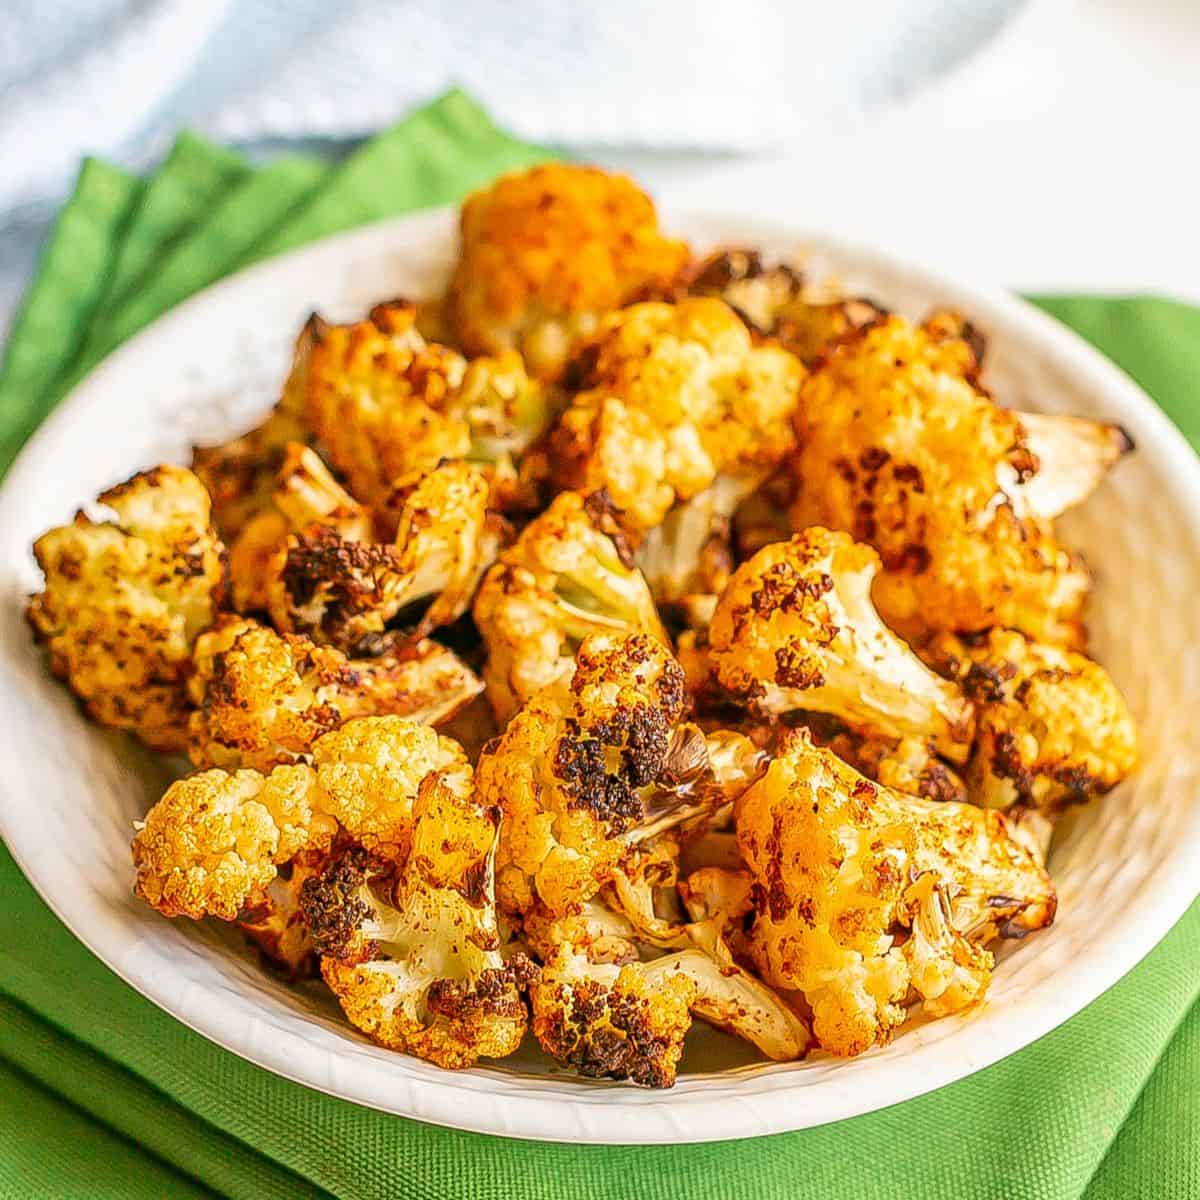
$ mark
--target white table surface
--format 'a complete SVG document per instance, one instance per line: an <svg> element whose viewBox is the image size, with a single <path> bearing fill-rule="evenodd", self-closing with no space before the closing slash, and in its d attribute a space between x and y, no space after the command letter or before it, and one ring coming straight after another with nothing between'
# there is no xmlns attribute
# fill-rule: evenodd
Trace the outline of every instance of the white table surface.
<svg viewBox="0 0 1200 1200"><path fill-rule="evenodd" d="M661 201L790 216L804 226L848 233L958 274L1020 290L1154 292L1200 302L1200 0L1035 0L1029 14L983 54L948 79L852 135L812 144L770 159L664 159L652 155L606 154L600 160L632 171Z"/></svg>

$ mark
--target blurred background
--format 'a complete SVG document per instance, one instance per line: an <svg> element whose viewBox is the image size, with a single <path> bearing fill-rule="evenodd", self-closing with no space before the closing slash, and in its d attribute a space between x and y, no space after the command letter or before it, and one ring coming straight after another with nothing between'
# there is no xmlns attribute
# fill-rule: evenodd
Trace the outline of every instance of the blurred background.
<svg viewBox="0 0 1200 1200"><path fill-rule="evenodd" d="M358 141L455 83L470 92L511 132L629 170L665 204L766 212L805 227L840 231L985 281L1038 290L1152 291L1200 299L1200 238L1196 238L1195 122L1200 106L1200 4L1192 0L868 0L833 5L806 0L676 0L575 5L549 0L502 4L481 0L398 0L61 0L0 2L0 254L0 339L36 262L37 252L85 154L93 152L134 170L154 166L182 126L265 159L285 146L342 155Z"/></svg>

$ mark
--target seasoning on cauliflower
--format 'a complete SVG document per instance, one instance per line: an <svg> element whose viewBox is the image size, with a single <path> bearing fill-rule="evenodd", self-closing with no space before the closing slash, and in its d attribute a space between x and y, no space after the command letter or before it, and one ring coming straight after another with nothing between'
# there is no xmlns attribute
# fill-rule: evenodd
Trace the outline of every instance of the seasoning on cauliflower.
<svg viewBox="0 0 1200 1200"><path fill-rule="evenodd" d="M258 907L241 911L236 923L241 931L253 942L269 965L292 980L306 978L314 973L316 961L308 924L300 903L301 894L305 881L318 875L328 862L328 852L314 849L302 852L280 866L277 875L266 888L265 901Z"/></svg>
<svg viewBox="0 0 1200 1200"><path fill-rule="evenodd" d="M693 298L675 305L647 301L607 315L573 362L572 372L581 388L551 434L550 448L557 485L584 492L605 488L630 531L638 537L661 523L672 506L701 492L724 473L761 478L787 455L793 446L792 420L804 371L797 358L774 344L755 346L745 325L728 305L713 298Z"/></svg>
<svg viewBox="0 0 1200 1200"><path fill-rule="evenodd" d="M441 724L482 691L482 682L449 650L433 642L420 642L407 657L351 660L332 648L316 646L305 637L283 635L247 619L229 619L197 640L194 653L195 672L188 685L197 708L191 715L188 750L196 766L250 767L264 772L279 763L295 763L309 753L316 739L354 717L391 714L430 724Z"/></svg>
<svg viewBox="0 0 1200 1200"><path fill-rule="evenodd" d="M626 539L603 492L587 496L569 492L560 494L543 514L534 520L487 574L475 600L473 615L489 653L484 673L488 699L501 726L537 691L573 672L575 651L584 637L594 633L646 632L666 646L668 640L645 580L633 564Z"/></svg>
<svg viewBox="0 0 1200 1200"><path fill-rule="evenodd" d="M972 351L962 339L939 340L896 316L838 343L804 383L796 421L798 447L791 461L799 490L791 515L797 530L815 524L846 531L878 550L884 567L874 589L875 602L887 623L914 642L941 630L974 632L998 625L1020 628L1039 639L1077 645L1083 638L1080 611L1090 585L1085 570L1057 541L1049 523L1023 514L1023 505L1004 490L1009 481L1033 477L1039 464L1027 445L1019 416L1000 408L971 382Z"/></svg>
<svg viewBox="0 0 1200 1200"><path fill-rule="evenodd" d="M546 963L530 989L534 1033L541 1047L560 1063L587 1077L607 1077L660 1088L673 1086L685 1038L691 1023L690 1009L696 998L696 983L685 973L653 971L653 964L592 961L587 952L564 943Z"/></svg>
<svg viewBox="0 0 1200 1200"><path fill-rule="evenodd" d="M34 544L34 555L45 576L45 589L31 597L26 614L37 639L48 644L51 669L79 696L92 720L132 731L155 750L178 751L186 744L189 705L185 688L194 640L214 619L224 585L223 548L210 524L210 499L198 479L185 469L163 464L101 494L97 502L111 510L114 520L96 523L80 511L72 524L47 531Z"/></svg>
<svg viewBox="0 0 1200 1200"><path fill-rule="evenodd" d="M403 865L373 857L357 846L344 853L320 876L305 883L302 900L325 977L349 1020L376 1042L449 1068L468 1067L481 1057L502 1058L518 1049L529 1019L522 994L535 970L525 957L502 958L493 895L492 863L495 850L497 813L474 802L469 767L453 782L445 775L428 775L420 786L412 814L412 847Z"/></svg>
<svg viewBox="0 0 1200 1200"><path fill-rule="evenodd" d="M1031 806L1052 816L1071 804L1081 804L1112 789L1134 769L1138 758L1137 731L1126 704L1106 670L1081 654L1032 641L1016 631L995 629L974 643L944 637L927 652L944 672L957 679L976 705L979 733L967 778L974 801L988 807L1007 809L1015 805Z"/></svg>
<svg viewBox="0 0 1200 1200"><path fill-rule="evenodd" d="M818 294L819 289L806 288L803 276L783 262L767 267L758 251L733 249L716 252L696 266L687 285L687 294L716 296L731 306L756 335L772 337L808 366L816 364L836 340L887 317L887 312L871 300L859 297L837 298Z"/></svg>
<svg viewBox="0 0 1200 1200"><path fill-rule="evenodd" d="M476 776L480 798L505 812L498 855L498 897L503 909L520 914L539 897L552 913L559 914L594 895L624 861L637 855L639 843L696 815L717 800L701 794L697 799L691 773L680 789L673 772L680 760L679 743L693 741L698 731L679 724L685 701L681 670L661 644L647 634L589 635L579 648L574 675L540 690L515 716L499 739L480 759Z"/></svg>
<svg viewBox="0 0 1200 1200"><path fill-rule="evenodd" d="M956 685L935 675L880 620L871 601L871 587L880 561L873 550L844 534L813 526L789 541L769 545L739 567L719 601L709 632L709 656L713 671L723 688L771 715L804 709L833 714L853 727L886 737L924 737L952 761L965 761L971 743L972 711Z"/></svg>
<svg viewBox="0 0 1200 1200"><path fill-rule="evenodd" d="M432 599L408 640L419 637L458 618L469 606L479 579L498 554L504 534L503 522L489 510L489 487L485 478L468 463L452 461L405 483L395 544L371 544L346 539L322 523L288 540L280 569L268 588L271 617L279 630L307 634L315 641L352 652L366 644L378 643L401 610Z"/></svg>
<svg viewBox="0 0 1200 1200"><path fill-rule="evenodd" d="M426 726L389 716L358 719L316 741L312 763L275 766L267 775L247 768L230 773L214 768L175 782L136 828L132 849L136 873L135 892L165 916L253 920L270 902L270 889L281 867L305 851L325 851L343 834L370 852L391 859L402 859L413 842L413 807L425 777L435 775L449 787L469 789L472 772L461 747Z"/></svg>
<svg viewBox="0 0 1200 1200"><path fill-rule="evenodd" d="M276 476L270 504L246 522L229 549L229 573L233 607L239 613L266 610L271 592L280 571L289 535L302 533L314 526L327 528L346 541L356 542L373 540L373 515L342 489L315 451L299 443L290 443L284 450L282 463Z"/></svg>
<svg viewBox="0 0 1200 1200"><path fill-rule="evenodd" d="M660 292L676 277L688 259L687 245L661 235L652 201L629 178L592 167L566 164L548 164L501 177L488 188L467 197L461 212L462 250L446 296L446 315L460 343L471 356L518 350L534 375L547 381L558 378L577 339L591 332L602 315L649 294Z"/></svg>
<svg viewBox="0 0 1200 1200"><path fill-rule="evenodd" d="M1057 904L1053 887L1038 859L1012 836L1003 814L969 805L932 802L875 785L800 732L790 736L762 779L742 794L735 811L739 848L755 879L753 924L746 937L749 950L768 985L801 991L812 1010L817 1043L835 1055L855 1055L886 1041L905 1017L910 988L931 1015L946 1015L980 1000L988 987L993 960L987 944L997 937L1019 937L1050 924Z"/></svg>

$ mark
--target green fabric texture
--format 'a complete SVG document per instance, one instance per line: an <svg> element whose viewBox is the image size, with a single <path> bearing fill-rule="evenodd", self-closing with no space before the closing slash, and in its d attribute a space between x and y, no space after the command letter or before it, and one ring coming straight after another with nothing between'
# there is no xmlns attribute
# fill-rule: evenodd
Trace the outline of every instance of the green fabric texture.
<svg viewBox="0 0 1200 1200"><path fill-rule="evenodd" d="M174 1021L116 978L61 926L0 848L0 1196L415 1197L690 1200L743 1197L965 1200L1183 1200L1200 1192L1200 904L1137 969L1072 1021L1016 1055L946 1089L879 1113L795 1134L706 1146L628 1148L542 1145L459 1133L383 1115L299 1087L243 1062ZM469 99L456 92L410 118L332 169L295 158L233 180L185 215L180 204L130 298L100 314L109 330L129 334L196 289L248 261L357 223L452 199L496 173L547 156L499 134ZM55 400L54 380L85 351L101 302L90 272L67 269L83 253L107 281L120 257L121 232L135 227L139 184L98 164L88 164L48 246L0 373L0 447L17 445ZM1188 433L1200 435L1192 396L1200 383L1200 311L1154 299L1058 297L1039 300L1125 367ZM199 177L211 178L203 144L190 138L187 155Z"/></svg>

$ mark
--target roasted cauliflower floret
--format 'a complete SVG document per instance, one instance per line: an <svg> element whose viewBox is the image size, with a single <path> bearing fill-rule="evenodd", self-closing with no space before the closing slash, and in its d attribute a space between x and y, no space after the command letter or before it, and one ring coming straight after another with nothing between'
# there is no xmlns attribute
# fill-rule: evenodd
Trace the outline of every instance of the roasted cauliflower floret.
<svg viewBox="0 0 1200 1200"><path fill-rule="evenodd" d="M832 714L852 726L889 738L912 736L929 739L941 753L955 761L964 761L970 748L972 708L955 685L937 676L879 619L871 600L871 588L880 560L870 547L856 543L846 534L813 527L787 541L769 545L740 567L719 600L709 633L709 656L716 678L725 689L771 715L806 709Z"/></svg>
<svg viewBox="0 0 1200 1200"><path fill-rule="evenodd" d="M470 788L472 771L460 746L425 726L389 716L357 719L318 740L312 748L313 762L274 767L267 775L246 768L232 773L214 768L174 783L138 826L133 845L137 894L165 915L250 920L270 905L270 888L281 866L305 851L325 851L342 834L372 853L400 861L413 843L414 805L424 780L433 774L442 785L459 791Z"/></svg>
<svg viewBox="0 0 1200 1200"><path fill-rule="evenodd" d="M210 500L201 483L189 470L165 465L140 474L100 495L98 502L111 510L115 520L97 523L80 512L72 524L45 532L34 545L34 555L45 576L44 590L32 596L26 613L37 638L48 644L51 668L83 701L90 717L103 724L130 730L156 750L177 751L185 746L189 707L185 687L194 639L213 622L223 586L222 546L210 524Z"/></svg>
<svg viewBox="0 0 1200 1200"><path fill-rule="evenodd" d="M905 636L919 641L930 631L978 631L996 625L1014 626L1042 639L1075 644L1083 638L1080 611L1088 589L1088 577L1076 560L1059 545L1048 523L1026 514L1026 505L1011 494L1013 481L1033 477L1038 465L1017 414L1001 409L970 380L974 353L962 339L940 340L896 316L838 344L805 382L796 419L798 447L792 461L799 491L791 513L795 529L817 524L846 531L877 549L884 565L873 594L883 619Z"/></svg>
<svg viewBox="0 0 1200 1200"><path fill-rule="evenodd" d="M501 725L528 699L543 687L573 672L575 651L582 639L592 633L646 632L665 645L668 641L646 582L633 564L628 545L603 492L584 497L570 492L559 495L545 512L533 521L487 574L475 600L473 615L489 652L484 674L488 698Z"/></svg>
<svg viewBox="0 0 1200 1200"><path fill-rule="evenodd" d="M557 1061L584 1076L620 1079L651 1087L672 1087L691 1021L690 1008L696 997L696 983L686 973L652 971L653 964L594 962L583 952L564 944L544 966L530 989L534 1033L541 1047Z"/></svg>
<svg viewBox="0 0 1200 1200"><path fill-rule="evenodd" d="M303 851L328 849L337 831L337 822L323 809L324 799L312 769L302 765L276 767L267 777L247 769L230 774L214 768L174 783L138 824L132 848L136 872L135 893L165 916L199 919L207 915L230 921L270 906L269 890L281 866Z"/></svg>
<svg viewBox="0 0 1200 1200"><path fill-rule="evenodd" d="M768 985L801 991L812 1009L816 1041L832 1054L853 1055L886 1041L905 1017L910 988L933 1016L954 1012L982 998L989 983L993 958L986 945L997 936L1020 936L1051 923L1056 904L1053 886L1036 857L1013 837L1002 814L968 805L933 802L891 791L867 780L831 753L813 746L806 733L791 735L763 778L741 795L736 813L739 848L755 879L753 925L746 937L751 955Z"/></svg>
<svg viewBox="0 0 1200 1200"><path fill-rule="evenodd" d="M328 860L328 851L314 849L304 851L280 866L277 876L266 886L264 903L240 912L236 923L273 969L294 980L311 976L316 968L315 953L307 921L300 903L301 894L305 881L320 874Z"/></svg>
<svg viewBox="0 0 1200 1200"><path fill-rule="evenodd" d="M519 711L498 741L480 759L477 777L480 798L505 812L498 856L498 894L501 907L519 914L539 899L557 915L594 895L624 860L636 855L639 842L698 812L706 801L689 804L672 790L680 741L690 741L695 731L678 725L685 699L681 670L661 644L646 634L589 636L580 647L573 676L544 688Z"/></svg>
<svg viewBox="0 0 1200 1200"><path fill-rule="evenodd" d="M282 635L249 620L231 619L199 638L194 651L195 671L189 685L196 707L190 722L188 750L196 766L247 767L268 771L275 764L296 762L309 753L315 740L353 717L392 714L435 725L448 719L482 690L482 683L450 650L431 642L420 642L408 657L351 660L332 648L316 646L305 637Z"/></svg>
<svg viewBox="0 0 1200 1200"><path fill-rule="evenodd" d="M504 537L504 523L489 510L489 484L482 474L465 462L444 464L403 484L398 528L394 544L370 544L341 537L335 530L321 523L288 540L279 571L268 588L271 617L279 630L306 634L316 641L350 651L378 641L401 610L426 601L427 607L408 639L417 638L459 617L469 606L480 577L496 558Z"/></svg>
<svg viewBox="0 0 1200 1200"><path fill-rule="evenodd" d="M316 947L322 955L322 974L351 1022L378 1043L450 1068L469 1067L481 1057L503 1057L518 1049L529 1019L521 994L535 970L525 957L502 958L493 897L492 861L495 847L497 814L473 801L468 767L454 784L442 774L425 778L413 809L413 845L402 868L355 848L340 856L321 876L306 882L302 900Z"/></svg>
<svg viewBox="0 0 1200 1200"><path fill-rule="evenodd" d="M571 366L581 389L551 435L550 447L557 485L585 492L605 488L631 531L638 536L661 523L673 504L698 494L724 473L761 478L792 449L791 421L804 372L796 358L776 345L753 345L749 331L733 310L717 299L697 298L671 304L647 301L608 315Z"/></svg>
<svg viewBox="0 0 1200 1200"><path fill-rule="evenodd" d="M968 776L972 799L988 807L1007 809L1014 805L1031 806L1051 815L1070 805L1085 802L1112 789L1134 769L1138 758L1137 730L1125 702L1106 670L1081 654L1034 642L1012 630L994 630L974 644L944 637L929 652L932 660L959 681L976 703L978 734Z"/></svg>
<svg viewBox="0 0 1200 1200"><path fill-rule="evenodd" d="M462 252L449 287L445 310L460 343L471 356L518 349L536 377L557 379L577 338L592 331L601 315L665 287L686 264L687 245L662 236L652 201L630 179L589 166L549 164L506 176L466 199L461 212Z"/></svg>
<svg viewBox="0 0 1200 1200"><path fill-rule="evenodd" d="M329 529L340 539L353 542L373 540L373 516L339 485L315 451L299 443L290 443L285 449L269 505L246 522L229 549L229 572L233 607L240 612L266 610L272 587L280 571L289 535L301 533L315 526Z"/></svg>

